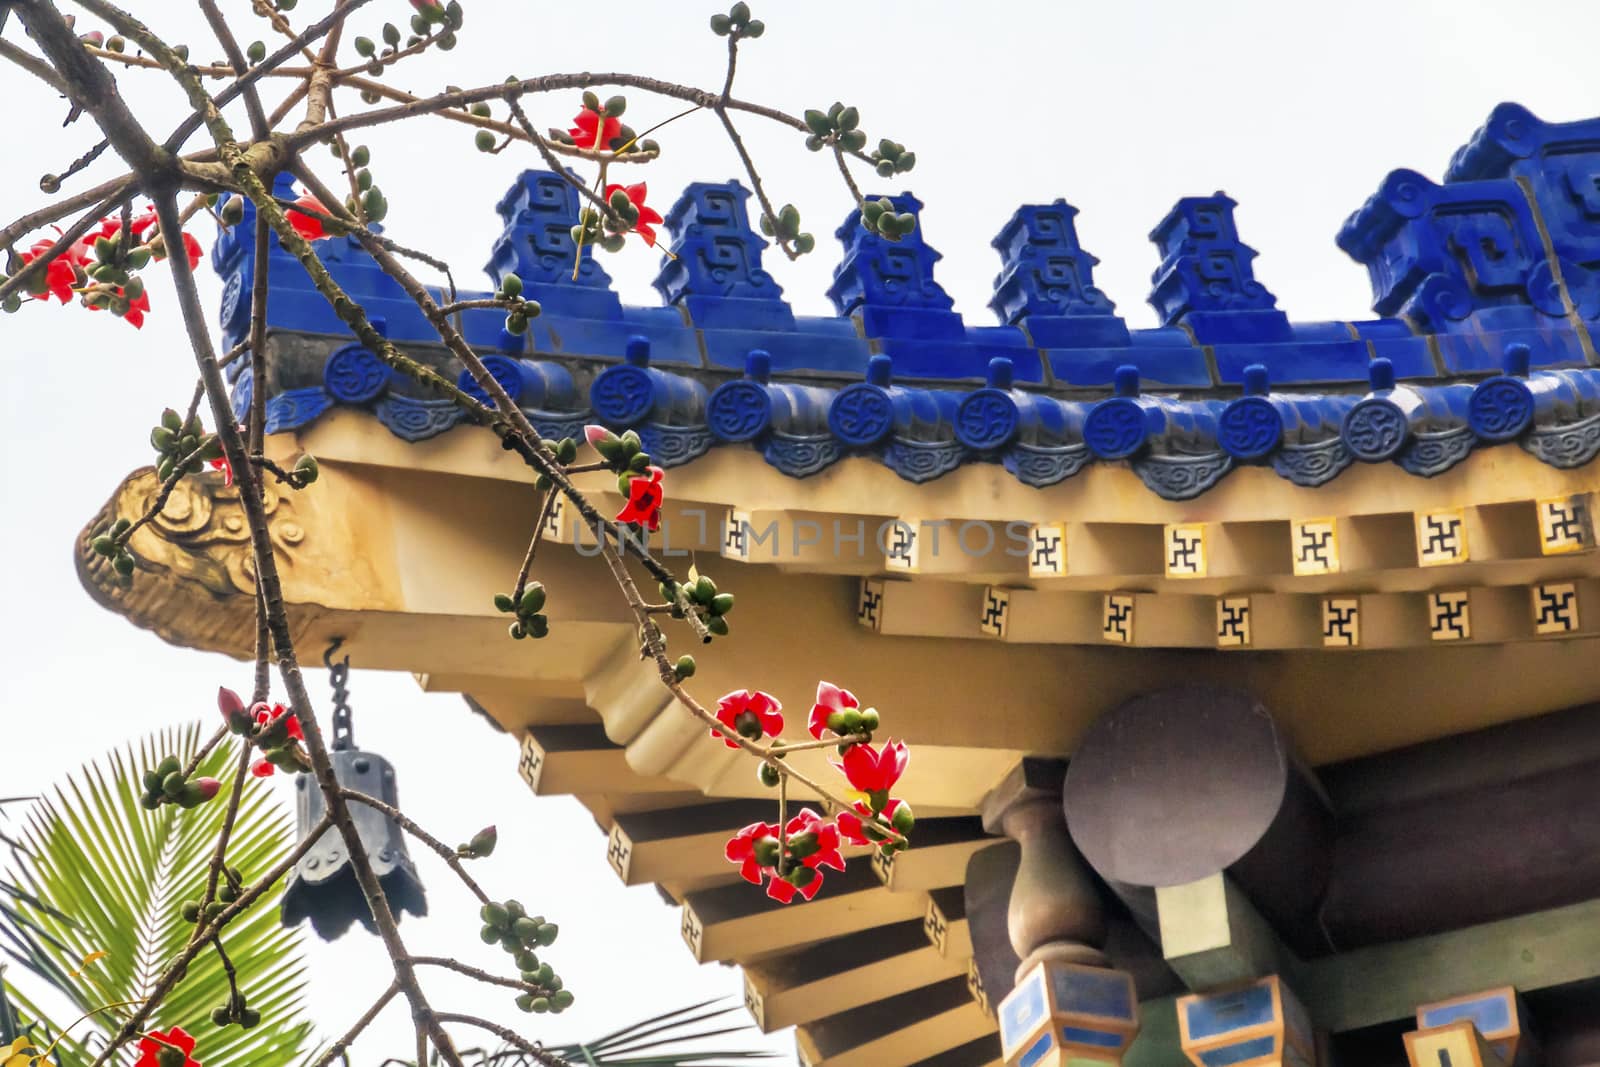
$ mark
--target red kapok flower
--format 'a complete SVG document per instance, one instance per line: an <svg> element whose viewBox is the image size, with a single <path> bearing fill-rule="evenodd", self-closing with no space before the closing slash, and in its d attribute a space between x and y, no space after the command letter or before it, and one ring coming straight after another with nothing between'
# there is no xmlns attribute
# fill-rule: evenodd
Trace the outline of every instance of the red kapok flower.
<svg viewBox="0 0 1600 1067"><path fill-rule="evenodd" d="M620 119L603 115L585 106L573 120L575 126L567 131L578 148L593 149L606 148L622 129Z"/></svg>
<svg viewBox="0 0 1600 1067"><path fill-rule="evenodd" d="M264 701L251 706L250 712L255 722L257 739L264 749L278 749L292 741L304 741L304 734L297 716L282 704L267 705ZM264 756L251 763L251 775L260 778L270 777L276 768L270 759ZM277 732L281 723L281 733Z"/></svg>
<svg viewBox="0 0 1600 1067"><path fill-rule="evenodd" d="M842 770L852 787L864 793L884 792L892 788L904 771L909 759L909 751L903 742L888 742L880 753L867 743L857 743L844 752L843 761L833 764Z"/></svg>
<svg viewBox="0 0 1600 1067"><path fill-rule="evenodd" d="M818 686L816 700L809 717L808 730L814 738L821 740L827 725L827 721L832 713L849 709L860 709L859 701L852 693L823 680Z"/></svg>
<svg viewBox="0 0 1600 1067"><path fill-rule="evenodd" d="M837 817L838 830L845 841L857 845L882 844L888 837L882 830L873 829L870 834L865 827L872 822L872 810L864 801L856 801L851 810L841 811ZM892 825L896 811L905 806L903 801L896 798L890 798L879 816Z"/></svg>
<svg viewBox="0 0 1600 1067"><path fill-rule="evenodd" d="M320 218L297 211L291 206L286 211L286 218L294 230L306 241L315 241L328 236L324 223ZM321 202L309 194L303 195L294 202L296 206L327 214L327 210Z"/></svg>
<svg viewBox="0 0 1600 1067"><path fill-rule="evenodd" d="M740 874L748 882L758 885L764 880L763 865L756 857L757 842L767 838L772 839L772 844L763 847L772 857L776 856L778 825L758 822L746 826L727 842L725 848L725 857L731 862L740 864Z"/></svg>
<svg viewBox="0 0 1600 1067"><path fill-rule="evenodd" d="M286 716L284 724L288 738L303 741L304 735L297 716L281 703L276 703L269 706L263 701L252 706L251 710L258 730L262 730Z"/></svg>
<svg viewBox="0 0 1600 1067"><path fill-rule="evenodd" d="M73 262L82 262L82 244L74 244L48 263L45 268L46 291L35 295L34 299L47 300L49 296L55 296L64 304L71 301L77 276L73 268ZM54 242L48 239L41 239L19 257L24 265L30 263L50 248Z"/></svg>
<svg viewBox="0 0 1600 1067"><path fill-rule="evenodd" d="M163 1050L174 1047L183 1052L184 1056L182 1067L203 1067L198 1061L193 1060L190 1056L196 1044L195 1039L180 1027L174 1025L168 1033L153 1029L147 1036L141 1037L137 1047L140 1056L133 1067L161 1067L160 1055Z"/></svg>
<svg viewBox="0 0 1600 1067"><path fill-rule="evenodd" d="M607 185L603 193L608 202L615 191L622 190L638 213L638 217L633 231L639 233L647 245L654 247L657 239L652 224L664 222L663 218L652 208L646 204L647 190L647 183L643 182L626 186L618 184Z"/></svg>
<svg viewBox="0 0 1600 1067"><path fill-rule="evenodd" d="M769 694L759 691L739 690L728 693L719 699L716 716L719 721L737 733L752 740L768 735L776 737L782 732L784 722L779 701ZM721 738L728 748L739 748L737 742L712 728L711 736Z"/></svg>
<svg viewBox="0 0 1600 1067"><path fill-rule="evenodd" d="M225 486L232 486L234 481L234 473L230 462L225 455L209 461L209 465L212 469L223 471L225 479Z"/></svg>
<svg viewBox="0 0 1600 1067"><path fill-rule="evenodd" d="M646 474L634 477L630 480L628 501L615 517L616 522L640 524L653 532L660 528L660 510L665 497L661 486L665 471L655 466L649 466Z"/></svg>

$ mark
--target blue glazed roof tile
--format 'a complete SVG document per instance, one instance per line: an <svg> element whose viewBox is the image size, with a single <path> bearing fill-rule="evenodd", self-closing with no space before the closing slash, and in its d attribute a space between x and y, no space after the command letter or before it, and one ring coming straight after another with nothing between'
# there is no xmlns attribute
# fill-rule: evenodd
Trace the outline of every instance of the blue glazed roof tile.
<svg viewBox="0 0 1600 1067"><path fill-rule="evenodd" d="M1413 171L1393 171L1339 232L1338 245L1368 269L1380 318L1294 323L1253 273L1254 251L1242 242L1226 195L1182 199L1151 235L1161 252L1151 299L1164 325L1132 331L1092 280L1097 259L1081 247L1067 202L1020 207L992 243L1002 259L990 305L1000 325L968 325L933 275L940 257L918 230L896 243L864 230L854 212L837 231L844 252L829 290L837 317L796 316L762 261L768 245L749 224L748 193L736 182L691 184L666 215L673 246L655 282L664 306L624 306L599 260L572 240L579 195L560 173L526 171L497 206L503 225L488 266L494 282L514 271L544 308L525 337L511 337L493 309L463 313L464 334L546 437L577 435L586 420L637 429L660 464L687 463L711 447L752 447L781 472L804 478L849 455L871 455L909 481L924 482L970 462L996 462L1028 486L1052 485L1092 462L1124 462L1157 494L1183 500L1203 492L1241 464L1264 464L1297 485L1320 486L1355 462L1391 462L1419 477L1446 471L1476 448L1512 442L1560 468L1591 462L1600 450L1600 119L1546 124L1515 105L1501 105L1437 183ZM351 338L296 261L275 247L269 257L269 333L296 354L267 380L269 429L291 431L337 406L366 408L404 440L422 440L467 421L464 413L390 372ZM330 271L393 340L454 378L461 372L420 312L351 239L332 238L320 246ZM247 329L252 227L240 225L221 235L212 260L225 281L221 326L230 345ZM255 385L242 361L231 368L238 411ZM892 197L898 211L922 212L910 193Z"/></svg>

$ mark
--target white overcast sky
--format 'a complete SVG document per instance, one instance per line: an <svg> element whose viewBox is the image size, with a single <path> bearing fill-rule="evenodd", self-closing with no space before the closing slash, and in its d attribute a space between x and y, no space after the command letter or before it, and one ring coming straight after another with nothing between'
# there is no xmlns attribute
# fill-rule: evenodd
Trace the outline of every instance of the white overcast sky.
<svg viewBox="0 0 1600 1067"><path fill-rule="evenodd" d="M1155 324L1145 300L1157 255L1145 236L1178 196L1229 192L1259 278L1298 320L1367 317L1366 273L1333 246L1335 230L1393 167L1412 167L1433 178L1498 101L1517 100L1548 120L1600 115L1593 42L1600 39L1600 0L1348 0L1338 4L1253 0L1033 0L755 0L768 34L746 46L735 94L796 111L840 99L860 107L865 131L906 143L920 160L909 181L862 178L868 191L914 190L924 201L925 236L945 257L936 274L971 323L993 323L986 305L999 259L987 244L1018 204L1065 198L1078 207L1080 239L1102 262L1095 279L1135 327ZM81 759L169 721L211 714L216 685L248 686L246 670L224 658L175 649L96 607L80 589L72 566L73 537L130 469L148 462L147 432L164 405L183 406L194 378L168 285L156 280L145 330L79 309L36 305L0 322L0 397L5 425L0 490L9 512L0 526L0 739L6 795L40 788ZM579 1002L567 1016L528 1029L546 1040L582 1037L698 997L736 992L734 971L694 965L653 889L623 889L605 863L603 837L574 801L533 799L516 775L514 743L478 724L454 696L420 694L409 677L358 671L352 681L359 740L397 763L404 806L449 841L495 820L503 841L486 881L562 922L559 964ZM395 83L418 92L554 71L625 70L719 88L724 45L705 28L716 2L648 0L553 4L514 0L464 0L468 23L455 52L405 66ZM373 170L391 203L390 233L447 259L471 286L500 227L492 206L521 168L539 165L531 154L481 157L463 127L439 122L372 134ZM829 313L823 293L838 254L831 233L848 206L828 159L805 152L796 135L742 121L777 201L797 203L819 249L799 265L767 260L793 303L806 312ZM7 102L0 199L7 220L42 203L36 183L93 143L87 121L63 131L61 102L14 68L0 66L0 98ZM313 1015L326 1034L341 1032L387 979L376 940L357 934L313 954ZM663 214L685 182L733 177L737 163L707 115L662 130L664 156L646 175ZM438 864L423 862L435 917L404 926L417 948L494 964L498 954L477 944L475 910ZM197 60L217 55L192 4L156 0L131 6L169 38L191 42ZM654 304L655 258L635 246L605 262L626 302ZM183 109L172 86L149 74L124 80L124 95L163 132ZM354 1057L362 1067L408 1051L409 1020L392 1009ZM355 21L366 34L411 12L404 0L375 0ZM539 126L564 125L576 110L576 93L530 105ZM677 108L634 95L628 120L639 128ZM484 1012L522 1020L494 994L472 998ZM105 159L70 188L111 175L117 161ZM462 792L428 764L444 752ZM297 24L326 8L323 0L300 0ZM248 23L246 0L222 1ZM791 1056L787 1034L770 1042Z"/></svg>

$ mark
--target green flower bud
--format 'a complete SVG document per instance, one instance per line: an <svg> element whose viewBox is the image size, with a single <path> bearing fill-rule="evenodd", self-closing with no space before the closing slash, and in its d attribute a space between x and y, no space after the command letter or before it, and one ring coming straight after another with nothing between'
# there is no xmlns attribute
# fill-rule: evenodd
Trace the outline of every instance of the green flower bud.
<svg viewBox="0 0 1600 1067"><path fill-rule="evenodd" d="M520 311L514 311L507 315L504 324L505 329L514 335L521 335L527 332L529 322L528 317Z"/></svg>
<svg viewBox="0 0 1600 1067"><path fill-rule="evenodd" d="M192 923L198 922L201 910L199 902L195 901L186 901L181 908L181 915L185 922Z"/></svg>
<svg viewBox="0 0 1600 1067"><path fill-rule="evenodd" d="M118 547L112 537L101 535L94 538L91 543L91 549L99 555L110 557L117 553Z"/></svg>
<svg viewBox="0 0 1600 1067"><path fill-rule="evenodd" d="M538 926L537 941L540 946L547 947L555 942L560 931L556 924L544 923Z"/></svg>
<svg viewBox="0 0 1600 1067"><path fill-rule="evenodd" d="M515 1003L519 1009L525 1012L532 1012L534 998L532 994L526 993L518 995L515 999Z"/></svg>
<svg viewBox="0 0 1600 1067"><path fill-rule="evenodd" d="M315 457L309 454L304 454L297 462L294 468L294 472L299 478L302 485L309 485L317 480L320 470L318 462Z"/></svg>
<svg viewBox="0 0 1600 1067"><path fill-rule="evenodd" d="M551 1011L551 1003L549 999L542 997L535 997L532 1002L532 1008L535 1013L545 1013Z"/></svg>
<svg viewBox="0 0 1600 1067"><path fill-rule="evenodd" d="M496 594L494 598L494 605L498 611L505 613L513 611L515 605L510 595L503 594Z"/></svg>
<svg viewBox="0 0 1600 1067"><path fill-rule="evenodd" d="M242 1028L247 1030L259 1025L262 1017L260 1011L246 1007L239 1012L239 1022ZM280 4L284 1L280 0Z"/></svg>
<svg viewBox="0 0 1600 1067"><path fill-rule="evenodd" d="M506 927L510 919L509 906L491 902L482 906L480 910L480 917L486 925L497 929Z"/></svg>
<svg viewBox="0 0 1600 1067"><path fill-rule="evenodd" d="M547 616L540 614L530 617L526 626L528 635L534 639L541 639L547 636L549 631L549 624Z"/></svg>
<svg viewBox="0 0 1600 1067"><path fill-rule="evenodd" d="M526 972L534 971L539 967L540 962L536 954L529 950L523 950L515 954L514 961L519 971ZM523 978L531 983L532 979Z"/></svg>
<svg viewBox="0 0 1600 1067"><path fill-rule="evenodd" d="M556 456L559 462L566 464L571 463L577 459L578 446L576 440L571 438L564 438L556 446Z"/></svg>
<svg viewBox="0 0 1600 1067"><path fill-rule="evenodd" d="M763 867L773 867L778 862L780 846L778 838L770 836L763 836L754 842L752 854L758 864Z"/></svg>
<svg viewBox="0 0 1600 1067"><path fill-rule="evenodd" d="M701 575L691 590L691 596L696 602L709 605L716 595L716 587L714 582L709 576Z"/></svg>
<svg viewBox="0 0 1600 1067"><path fill-rule="evenodd" d="M710 17L710 28L717 36L727 36L732 27L730 18L723 14L715 14Z"/></svg>
<svg viewBox="0 0 1600 1067"><path fill-rule="evenodd" d="M497 830L495 826L489 826L480 831L472 837L468 845L470 855L480 858L485 858L493 854L497 843Z"/></svg>
<svg viewBox="0 0 1600 1067"><path fill-rule="evenodd" d="M833 123L830 117L822 111L808 108L804 113L804 121L813 134L819 137L824 137L833 132Z"/></svg>
<svg viewBox="0 0 1600 1067"><path fill-rule="evenodd" d="M910 805L902 801L897 806L890 820L892 827L901 834L909 834L915 824L915 817Z"/></svg>
<svg viewBox="0 0 1600 1067"><path fill-rule="evenodd" d="M844 729L838 732L843 735L854 734L860 730L862 722L861 713L855 709L844 709L841 714Z"/></svg>
<svg viewBox="0 0 1600 1067"><path fill-rule="evenodd" d="M265 43L259 40L251 43L248 48L246 54L248 59L251 64L259 64L266 58L267 50Z"/></svg>
<svg viewBox="0 0 1600 1067"><path fill-rule="evenodd" d="M744 30L744 35L752 39L761 37L764 33L765 27L764 22L760 20L751 20L746 26Z"/></svg>
<svg viewBox="0 0 1600 1067"><path fill-rule="evenodd" d="M243 218L243 197L235 195L231 197L222 204L220 215L222 221L225 226L233 226L241 222Z"/></svg>
<svg viewBox="0 0 1600 1067"><path fill-rule="evenodd" d="M547 601L547 592L542 583L536 581L528 584L524 591L518 607L521 614L530 616L539 613Z"/></svg>
<svg viewBox="0 0 1600 1067"><path fill-rule="evenodd" d="M183 1067L188 1060L187 1056L181 1049L168 1045L163 1045L157 1050L156 1057L157 1067Z"/></svg>
<svg viewBox="0 0 1600 1067"><path fill-rule="evenodd" d="M693 677L696 670L696 663L693 657L689 655L681 656L674 666L674 673L676 678L681 681Z"/></svg>
<svg viewBox="0 0 1600 1067"><path fill-rule="evenodd" d="M515 298L520 296L524 288L523 283L519 276L513 273L508 273L500 281L500 293L507 298Z"/></svg>
<svg viewBox="0 0 1600 1067"><path fill-rule="evenodd" d="M716 636L725 636L730 632L728 622L722 617L718 616L714 616L706 621L707 630L712 634Z"/></svg>
<svg viewBox="0 0 1600 1067"><path fill-rule="evenodd" d="M582 99L583 107L596 112L601 111L601 103L597 95L593 92L585 89L582 93Z"/></svg>
<svg viewBox="0 0 1600 1067"><path fill-rule="evenodd" d="M358 167L366 167L370 161L370 149L365 145L360 145L351 151L351 161L354 166Z"/></svg>
<svg viewBox="0 0 1600 1067"><path fill-rule="evenodd" d="M480 939L486 944L491 945L499 941L501 934L500 930L496 927L491 925L483 925L480 930Z"/></svg>
<svg viewBox="0 0 1600 1067"><path fill-rule="evenodd" d="M751 12L749 7L745 0L738 0L730 9L728 15L730 19L733 23L742 25L747 22L751 16Z"/></svg>
<svg viewBox="0 0 1600 1067"><path fill-rule="evenodd" d="M514 936L524 945L530 944L536 940L539 930L539 925L529 918L523 917L513 921L511 929Z"/></svg>
<svg viewBox="0 0 1600 1067"><path fill-rule="evenodd" d="M391 46L397 46L401 38L401 33L398 27L391 23L386 23L383 27L381 32L384 41Z"/></svg>
<svg viewBox="0 0 1600 1067"><path fill-rule="evenodd" d="M527 630L520 620L509 624L508 629L509 636L518 640L524 639L527 635Z"/></svg>
<svg viewBox="0 0 1600 1067"><path fill-rule="evenodd" d="M572 1005L574 1001L574 996L569 990L561 989L554 993L550 1000L550 1005L553 1010L558 1012L564 1010Z"/></svg>
<svg viewBox="0 0 1600 1067"><path fill-rule="evenodd" d="M730 593L720 593L711 599L709 607L713 614L719 616L725 614L733 609L735 601L734 595Z"/></svg>
<svg viewBox="0 0 1600 1067"><path fill-rule="evenodd" d="M217 1007L212 1009L210 1016L212 1023L219 1027L225 1027L232 1021L230 1010L226 1007Z"/></svg>
<svg viewBox="0 0 1600 1067"><path fill-rule="evenodd" d="M765 787L774 788L781 782L781 774L775 766L765 762L758 764L758 779Z"/></svg>
<svg viewBox="0 0 1600 1067"><path fill-rule="evenodd" d="M803 888L811 883L817 876L817 872L812 868L801 865L790 870L785 876L786 881L798 888Z"/></svg>
<svg viewBox="0 0 1600 1067"><path fill-rule="evenodd" d="M607 116L619 118L624 114L627 104L626 98L621 95L614 95L604 101L604 110Z"/></svg>

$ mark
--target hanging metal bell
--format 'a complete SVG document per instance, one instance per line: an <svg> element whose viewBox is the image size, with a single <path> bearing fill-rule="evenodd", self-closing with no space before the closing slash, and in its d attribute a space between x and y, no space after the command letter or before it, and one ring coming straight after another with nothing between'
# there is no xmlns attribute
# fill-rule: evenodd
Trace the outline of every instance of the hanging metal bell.
<svg viewBox="0 0 1600 1067"><path fill-rule="evenodd" d="M359 920L372 933L376 927L351 865L345 842L336 829L329 827L291 871L281 906L282 923L289 927L308 917L320 938L330 941L342 936L354 921ZM397 824L377 809L353 801L349 805L350 815L390 907L397 919L406 912L419 916L428 914L424 889L405 847L403 832ZM329 752L340 786L365 793L398 807L394 767L385 758L353 747ZM323 796L312 775L298 775L297 822L300 839L321 819L324 809Z"/></svg>
<svg viewBox="0 0 1600 1067"><path fill-rule="evenodd" d="M358 920L371 932L376 932L374 921L351 865L348 851L337 829L329 827L291 870L281 905L282 924L292 927L307 917L320 937L331 942L342 935ZM360 840L397 921L406 911L419 917L427 914L426 894L406 849L402 828L380 810L352 801L348 807ZM348 675L348 657L335 664L331 657L342 642L337 639L324 655L334 690L330 757L339 786L377 798L398 809L396 776L392 765L382 757L354 746L345 682ZM324 815L324 797L311 774L297 775L297 838L303 840Z"/></svg>

